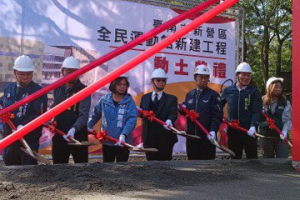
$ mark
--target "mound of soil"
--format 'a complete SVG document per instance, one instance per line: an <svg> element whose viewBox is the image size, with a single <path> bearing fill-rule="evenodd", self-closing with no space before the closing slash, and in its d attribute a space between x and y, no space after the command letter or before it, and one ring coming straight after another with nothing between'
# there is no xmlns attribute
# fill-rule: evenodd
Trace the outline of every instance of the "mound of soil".
<svg viewBox="0 0 300 200"><path fill-rule="evenodd" d="M31 200L56 199L71 199L75 195L83 195L91 192L95 192L103 194L114 194L131 191L138 191L158 189L163 189L167 190L185 186L191 186L205 184L207 185L216 183L248 179L252 174L269 173L282 173L286 172L293 173L293 170L288 163L265 164L259 161L240 161L238 162L217 160L219 161L178 161L156 162L120 163L113 163L109 164L103 163L75 164L73 165L29 166L7 167L0 165L0 199L27 199Z"/></svg>

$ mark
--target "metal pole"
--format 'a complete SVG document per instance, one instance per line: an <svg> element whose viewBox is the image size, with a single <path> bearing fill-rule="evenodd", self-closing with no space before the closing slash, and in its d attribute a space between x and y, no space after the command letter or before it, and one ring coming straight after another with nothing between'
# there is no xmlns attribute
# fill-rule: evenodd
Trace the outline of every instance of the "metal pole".
<svg viewBox="0 0 300 200"><path fill-rule="evenodd" d="M151 30L134 40L122 46L107 54L95 61L78 70L59 80L34 93L12 105L0 111L0 117L7 112L10 112L29 102L30 102L37 98L42 96L52 90L53 90L75 78L106 62L127 51L142 43L147 40L164 31L182 21L193 15L202 11L215 3L219 2L219 0L209 0L188 11L181 14L174 18L155 28Z"/></svg>
<svg viewBox="0 0 300 200"><path fill-rule="evenodd" d="M157 53L188 33L219 14L225 10L236 4L239 0L226 0L226 1L218 5L204 14L197 18L189 24L163 40L159 43L152 47L147 50L121 66L109 74L105 76L99 81L88 87L87 87L53 108L32 121L23 127L22 129L18 130L0 141L0 149L2 149L19 139L33 130L37 127L43 124L62 112L71 106L85 98L94 92L101 88L123 74L132 69L136 66Z"/></svg>

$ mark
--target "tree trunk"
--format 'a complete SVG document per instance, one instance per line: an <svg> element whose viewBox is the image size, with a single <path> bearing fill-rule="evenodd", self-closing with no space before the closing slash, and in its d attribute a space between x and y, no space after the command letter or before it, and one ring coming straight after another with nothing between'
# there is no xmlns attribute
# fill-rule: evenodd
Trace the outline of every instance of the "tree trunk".
<svg viewBox="0 0 300 200"><path fill-rule="evenodd" d="M281 72L282 56L282 45L283 45L282 41L278 41L277 57L276 70L276 76L279 77Z"/></svg>
<svg viewBox="0 0 300 200"><path fill-rule="evenodd" d="M263 45L262 43L263 47L262 46L263 50L263 55L261 55L262 59L262 63L264 70L264 83L266 83L266 82L269 77L269 53L270 45L269 38L270 40L269 32L269 28L268 26L264 26L264 32Z"/></svg>

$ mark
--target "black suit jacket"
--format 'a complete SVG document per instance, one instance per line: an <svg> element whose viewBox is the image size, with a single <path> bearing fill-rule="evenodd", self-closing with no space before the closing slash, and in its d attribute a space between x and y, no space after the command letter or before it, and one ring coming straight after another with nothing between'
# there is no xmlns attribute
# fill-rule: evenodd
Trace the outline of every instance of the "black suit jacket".
<svg viewBox="0 0 300 200"><path fill-rule="evenodd" d="M173 95L167 94L163 92L162 96L159 103L158 111L156 117L161 120L165 122L168 118L172 121L173 125L177 119L177 97ZM153 128L149 122L148 119L143 118L143 129L142 138L144 143L148 143L146 142L150 140L155 138L153 137L160 137L155 139L164 140L164 142L167 142L175 143L178 141L176 135L165 129L161 126L157 129L154 132L158 134L153 134L154 130L150 129ZM140 107L144 110L150 110L150 104L151 100L152 92L151 92L142 96L142 101L141 99Z"/></svg>

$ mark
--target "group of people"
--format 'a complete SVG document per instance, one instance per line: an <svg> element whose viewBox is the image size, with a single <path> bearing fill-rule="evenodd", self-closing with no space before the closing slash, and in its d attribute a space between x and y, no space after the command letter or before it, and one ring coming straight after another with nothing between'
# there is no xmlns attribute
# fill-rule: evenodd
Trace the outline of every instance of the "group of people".
<svg viewBox="0 0 300 200"><path fill-rule="evenodd" d="M216 153L216 148L212 143L216 136L223 119L223 108L227 104L228 121L238 120L241 127L248 129L247 133L228 127L228 146L235 154L232 159L241 159L244 150L248 159L257 159L257 140L256 133L258 132L265 137L259 140L265 158L280 157L288 157L288 146L283 140L288 137L288 132L291 128L291 104L283 97L283 79L274 77L267 80L266 89L267 93L262 98L259 90L250 84L252 71L250 65L246 63L240 63L235 70L236 82L232 86L226 87L220 96L217 92L208 87L211 72L207 66L201 65L195 67L194 76L196 88L187 93L182 105L189 110L193 110L199 114L198 121L210 134L206 135L194 122L187 118L186 133L199 136L200 139L187 138L186 143L187 156L189 160L202 160L215 159ZM91 105L91 100L90 96L70 107L54 118L58 129L66 133L65 137L57 134L52 139L52 155L54 164L63 163L68 163L71 154L75 163L88 162L88 146L74 146L68 145L70 136L81 142L88 140L88 132L93 130L98 124L101 119L100 129L106 131L109 136L119 140L118 144L109 141L103 142L103 162L127 162L129 157L129 150L121 144L125 143L131 143L132 133L136 125L137 117L141 117L143 122L142 139L144 148L156 148L159 152L146 152L146 160L171 160L174 146L177 141L177 136L171 132L170 126L174 126L179 114L186 115L178 106L178 101L176 96L164 92L168 77L163 69L155 69L152 74L150 82L153 89L150 93L143 95L139 107L137 108L132 97L128 92L130 84L127 76L122 76L111 82L109 87L110 93L103 96L96 105L89 120L89 112ZM17 82L6 85L0 101L4 108L10 106L42 88L33 81L34 64L28 56L22 55L16 59L13 67ZM12 120L18 129L45 112L47 107L47 96L44 95L12 112L15 116ZM22 151L21 142L16 142L3 149L3 159L6 165L27 165L37 164L37 161ZM57 105L86 87L78 77L54 90L54 102L52 106ZM61 72L64 77L80 69L80 65L77 59L71 56L65 59L61 67ZM38 150L42 126L24 136L32 150ZM155 117L165 122L163 126L138 114L138 109L155 112ZM262 111L275 121L277 126L283 131L280 136L270 127L261 115ZM12 133L12 129L8 124L4 124L4 137Z"/></svg>

